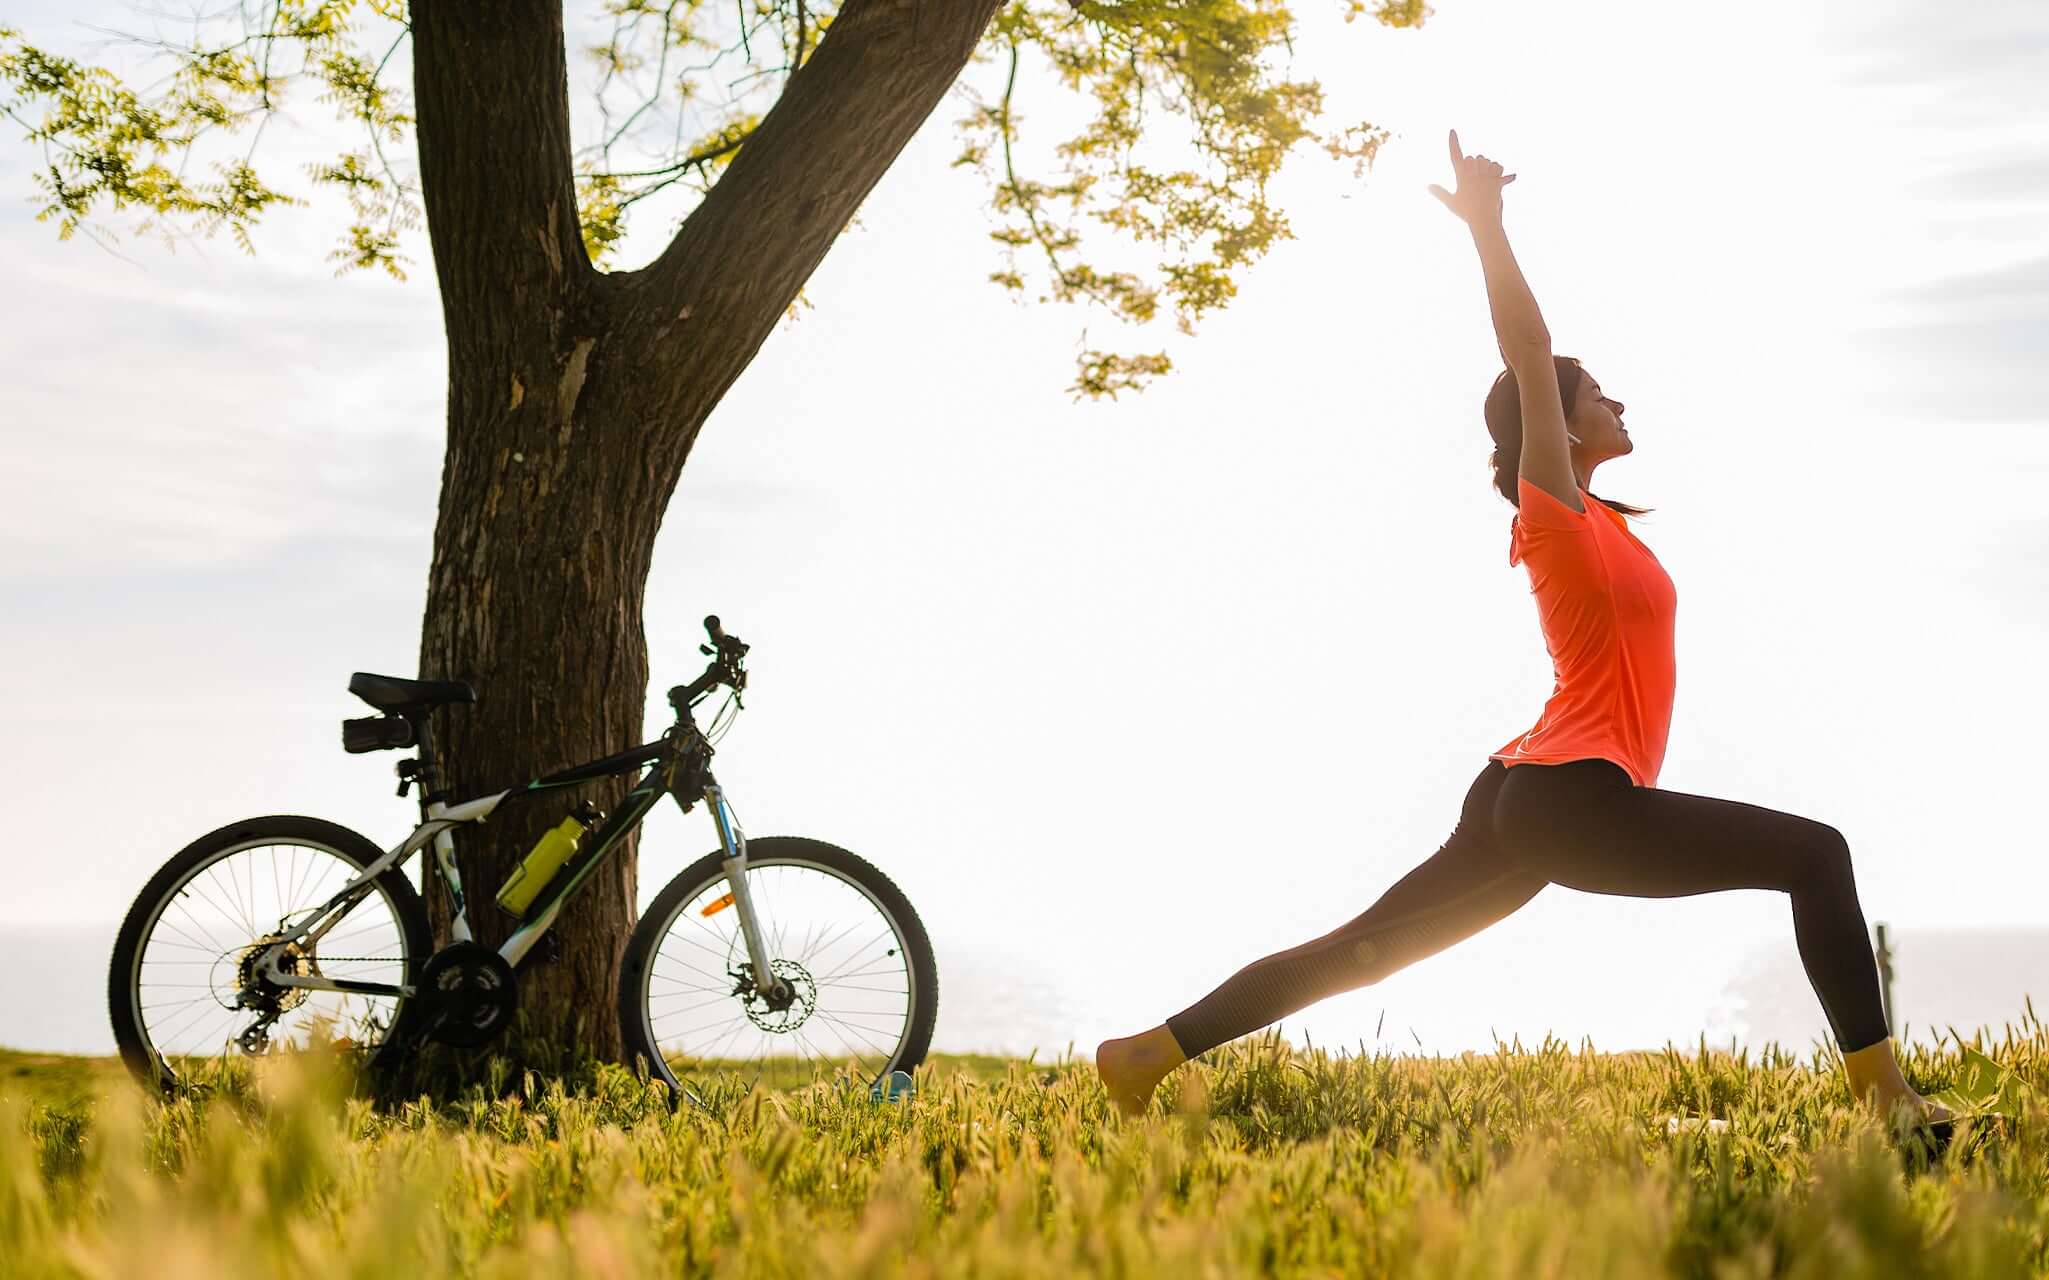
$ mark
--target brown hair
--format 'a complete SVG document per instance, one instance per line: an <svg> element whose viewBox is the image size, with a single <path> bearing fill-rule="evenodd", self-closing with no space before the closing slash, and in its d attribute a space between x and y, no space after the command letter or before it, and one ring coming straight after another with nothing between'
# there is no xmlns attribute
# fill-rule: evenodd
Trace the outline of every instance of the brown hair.
<svg viewBox="0 0 2049 1280"><path fill-rule="evenodd" d="M1490 457L1494 486L1513 506L1519 506L1517 480L1523 441L1523 424L1518 383L1512 371L1504 369L1488 392L1484 408L1486 423L1495 447ZM1578 358L1554 355L1553 360L1558 382L1560 401L1568 416L1577 395L1586 380ZM1616 511L1632 516L1643 516L1651 510L1590 495Z"/></svg>

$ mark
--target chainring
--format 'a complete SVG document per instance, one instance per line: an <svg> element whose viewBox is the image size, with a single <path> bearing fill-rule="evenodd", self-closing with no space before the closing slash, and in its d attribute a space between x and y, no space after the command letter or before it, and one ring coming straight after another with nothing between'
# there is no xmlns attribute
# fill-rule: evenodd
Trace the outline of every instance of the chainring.
<svg viewBox="0 0 2049 1280"><path fill-rule="evenodd" d="M426 964L417 990L426 1008L425 1033L438 1043L461 1048L475 1048L492 1040L510 1024L518 1003L517 978L511 965L495 951L473 941L457 941L435 953Z"/></svg>

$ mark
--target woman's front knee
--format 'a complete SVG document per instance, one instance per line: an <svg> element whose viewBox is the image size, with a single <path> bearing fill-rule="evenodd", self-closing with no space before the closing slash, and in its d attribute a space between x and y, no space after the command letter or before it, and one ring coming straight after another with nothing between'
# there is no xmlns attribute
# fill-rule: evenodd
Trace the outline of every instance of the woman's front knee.
<svg viewBox="0 0 2049 1280"><path fill-rule="evenodd" d="M1855 883L1851 849L1847 839L1839 829L1827 823L1812 822L1803 862L1811 868L1816 878L1827 884Z"/></svg>

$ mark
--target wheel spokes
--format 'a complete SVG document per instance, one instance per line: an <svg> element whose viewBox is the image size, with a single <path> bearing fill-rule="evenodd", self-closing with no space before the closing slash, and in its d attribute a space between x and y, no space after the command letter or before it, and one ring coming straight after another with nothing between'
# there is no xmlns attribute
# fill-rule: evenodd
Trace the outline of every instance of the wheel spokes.
<svg viewBox="0 0 2049 1280"><path fill-rule="evenodd" d="M252 1025L264 1025L271 1047L302 1047L322 1037L346 1038L359 1045L379 1043L396 1018L395 997L284 987L260 979L258 959L283 920L318 908L362 869L351 859L318 844L276 839L225 849L188 873L160 902L132 959L131 1005L147 1045L162 1059L218 1055ZM380 886L350 907L335 929L308 950L288 950L280 967L294 975L339 977L399 985L408 971L407 942L397 907Z"/></svg>
<svg viewBox="0 0 2049 1280"><path fill-rule="evenodd" d="M805 862L780 860L750 865L746 882L778 976L790 989L790 999L779 1009L751 987L752 968L735 908L702 913L730 889L723 876L698 887L674 914L649 960L641 1004L652 1042L677 1071L731 1071L780 1085L809 1083L815 1069L848 1068L863 1079L875 1079L896 1059L910 1031L914 990L907 947L898 925L872 896L834 870Z"/></svg>

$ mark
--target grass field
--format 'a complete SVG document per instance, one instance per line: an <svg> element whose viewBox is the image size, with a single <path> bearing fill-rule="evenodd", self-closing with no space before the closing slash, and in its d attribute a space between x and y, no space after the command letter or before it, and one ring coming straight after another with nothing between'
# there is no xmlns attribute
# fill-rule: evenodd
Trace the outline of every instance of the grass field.
<svg viewBox="0 0 2049 1280"><path fill-rule="evenodd" d="M1273 1036L1225 1048L1170 1078L1152 1113L1136 1123L1114 1119L1087 1063L936 1057L909 1103L882 1104L828 1083L774 1093L718 1083L679 1111L623 1071L601 1070L576 1090L514 1078L506 1095L375 1110L333 1078L279 1070L206 1098L146 1103L111 1062L0 1052L0 1272L9 1277L416 1276L1517 1276L2012 1276L2049 1274L2048 1032L2030 1015L2000 1039L1969 1042L2011 1072L2007 1120L1961 1133L1937 1159L1898 1145L1850 1102L1832 1062L1778 1051L1602 1055L1557 1043L1461 1058L1342 1057L1292 1050ZM1953 1042L1906 1058L1907 1075L1925 1091L1955 1083L1966 1061ZM1725 1134L1668 1133L1671 1114L1724 1116Z"/></svg>

